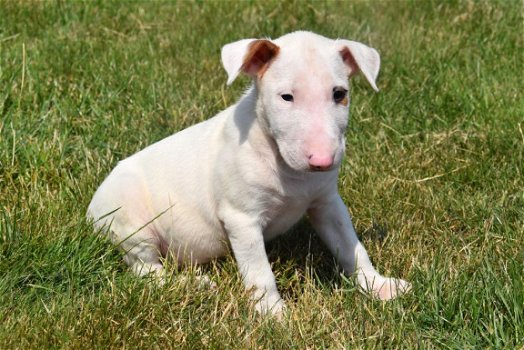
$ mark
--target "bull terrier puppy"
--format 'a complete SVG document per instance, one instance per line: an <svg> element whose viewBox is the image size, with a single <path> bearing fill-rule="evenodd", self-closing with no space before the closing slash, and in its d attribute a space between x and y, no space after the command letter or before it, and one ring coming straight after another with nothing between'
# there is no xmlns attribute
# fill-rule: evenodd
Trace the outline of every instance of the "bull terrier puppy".
<svg viewBox="0 0 524 350"><path fill-rule="evenodd" d="M288 34L276 39L244 39L222 47L222 61L230 85L241 72L253 78L253 85L238 102L212 118L170 136L119 162L95 193L88 209L88 215L99 229L106 228L114 242L124 249L126 262L137 275L151 273L162 274L162 258L170 256L181 264L200 264L233 251L245 287L250 290L258 312L279 314L284 307L265 249L265 242L285 232L305 214L322 240L334 255L346 273L354 273L360 288L383 300L391 299L410 289L410 284L402 280L384 277L375 270L363 245L359 242L348 211L337 190L338 171L345 151L344 133L347 127L350 100L348 77L360 72L373 88L378 91L375 81L379 71L380 57L376 50L358 42L346 40L332 40L310 32L301 31Z"/></svg>

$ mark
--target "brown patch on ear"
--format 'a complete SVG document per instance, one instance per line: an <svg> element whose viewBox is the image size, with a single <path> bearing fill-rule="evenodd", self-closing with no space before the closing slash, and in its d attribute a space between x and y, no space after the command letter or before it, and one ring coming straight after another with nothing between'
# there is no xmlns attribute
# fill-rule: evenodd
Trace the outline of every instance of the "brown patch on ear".
<svg viewBox="0 0 524 350"><path fill-rule="evenodd" d="M340 101L340 105L341 104L345 106L347 106L349 101L348 96L346 95L343 100Z"/></svg>
<svg viewBox="0 0 524 350"><path fill-rule="evenodd" d="M345 46L340 52L341 55L344 62L348 67L349 69L349 74L348 72L349 77L350 77L356 74L360 71L360 69L349 49Z"/></svg>
<svg viewBox="0 0 524 350"><path fill-rule="evenodd" d="M274 59L279 52L280 48L278 46L267 40L254 40L249 46L248 52L245 56L244 61L241 67L242 71L251 76L257 76L260 80L269 66L270 61Z"/></svg>

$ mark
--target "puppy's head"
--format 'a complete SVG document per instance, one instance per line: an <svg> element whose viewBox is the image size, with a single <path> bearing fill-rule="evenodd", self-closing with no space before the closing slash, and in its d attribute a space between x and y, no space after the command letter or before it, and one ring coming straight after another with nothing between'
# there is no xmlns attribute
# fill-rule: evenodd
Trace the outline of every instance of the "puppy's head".
<svg viewBox="0 0 524 350"><path fill-rule="evenodd" d="M378 91L375 82L380 66L380 58L376 50L357 42L346 40L332 40L310 32L293 32L275 40L261 39L245 39L224 46L222 50L222 62L228 74L228 84L232 83L241 71L254 79L258 95L256 108L257 114L278 146L280 154L288 166L299 171L328 171L338 167L344 153L344 132L347 125L350 100L348 78L357 73L362 73L374 89Z"/></svg>

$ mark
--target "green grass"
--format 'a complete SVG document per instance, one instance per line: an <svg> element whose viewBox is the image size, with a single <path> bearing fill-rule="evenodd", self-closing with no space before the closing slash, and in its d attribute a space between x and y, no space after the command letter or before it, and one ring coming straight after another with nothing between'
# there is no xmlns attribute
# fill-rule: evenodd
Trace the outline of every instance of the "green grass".
<svg viewBox="0 0 524 350"><path fill-rule="evenodd" d="M57 348L230 348L237 349L390 348L511 349L524 347L524 88L523 2L507 1L258 2L63 2L0 1L0 349ZM251 310L232 258L222 259L204 269L219 287L213 291L199 289L195 283L173 280L161 287L133 277L122 261L120 252L94 233L83 217L93 192L117 161L164 137L211 116L234 102L249 83L245 77L227 89L219 54L222 45L241 38L279 35L298 29L309 29L330 37L343 37L368 43L380 51L383 63L378 83L382 91L376 95L361 78L354 79L350 126L347 132L347 156L341 171L340 190L351 211L359 234L380 272L409 280L415 286L411 295L384 304L357 293L351 280L341 276L333 260L305 221L267 247L279 285L289 307L289 315L281 322L257 317ZM182 270L177 273L193 277L194 271Z"/></svg>

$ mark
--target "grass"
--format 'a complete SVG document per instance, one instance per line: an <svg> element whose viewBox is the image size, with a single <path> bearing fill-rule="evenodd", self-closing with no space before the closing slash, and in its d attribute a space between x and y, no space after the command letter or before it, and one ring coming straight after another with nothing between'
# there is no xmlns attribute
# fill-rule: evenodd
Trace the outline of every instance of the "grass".
<svg viewBox="0 0 524 350"><path fill-rule="evenodd" d="M523 7L520 1L274 2L64 2L31 2L1 1L0 6L0 257L0 349L58 348L255 348L259 349L370 348L522 349L524 345L524 92ZM227 89L219 55L221 45L242 38L280 35L298 29L309 29L330 37L342 37L366 42L380 50L383 63L378 83L382 93L375 94L360 77L354 80L350 127L347 132L347 154L340 176L340 193L351 209L356 228L380 272L410 280L415 288L411 295L384 304L357 293L351 280L341 276L331 256L320 243L306 221L267 247L280 288L290 309L283 322L258 318L250 309L232 258L222 259L204 268L219 287L210 293L190 281L173 280L161 287L133 277L122 262L121 253L94 233L83 217L93 192L117 161L152 143L214 114L233 103L249 83L245 77ZM184 269L177 273L193 277L194 271Z"/></svg>

